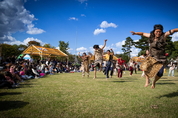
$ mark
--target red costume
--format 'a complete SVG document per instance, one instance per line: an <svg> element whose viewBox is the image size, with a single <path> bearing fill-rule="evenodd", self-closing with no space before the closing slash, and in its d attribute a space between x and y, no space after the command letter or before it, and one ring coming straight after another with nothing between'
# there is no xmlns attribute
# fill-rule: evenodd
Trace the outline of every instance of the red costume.
<svg viewBox="0 0 178 118"><path fill-rule="evenodd" d="M118 67L117 65L118 69L118 77L121 78L122 76L122 75L124 68L125 60L124 60L120 58L116 61L118 62Z"/></svg>

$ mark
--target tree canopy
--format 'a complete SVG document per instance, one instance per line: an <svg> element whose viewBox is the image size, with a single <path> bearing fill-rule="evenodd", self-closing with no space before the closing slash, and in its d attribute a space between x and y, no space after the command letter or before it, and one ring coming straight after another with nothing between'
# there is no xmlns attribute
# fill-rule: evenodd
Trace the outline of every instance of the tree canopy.
<svg viewBox="0 0 178 118"><path fill-rule="evenodd" d="M41 46L41 44L39 42L35 41L29 41L27 45L27 46L34 45Z"/></svg>
<svg viewBox="0 0 178 118"><path fill-rule="evenodd" d="M131 57L130 54L132 52L131 49L134 43L132 38L131 37L127 37L124 45L122 45L123 48L122 49L125 55L126 54L129 56L127 57Z"/></svg>
<svg viewBox="0 0 178 118"><path fill-rule="evenodd" d="M67 43L63 41L59 41L59 50L63 51L64 53L69 54L67 50L69 49L69 43L67 41Z"/></svg>

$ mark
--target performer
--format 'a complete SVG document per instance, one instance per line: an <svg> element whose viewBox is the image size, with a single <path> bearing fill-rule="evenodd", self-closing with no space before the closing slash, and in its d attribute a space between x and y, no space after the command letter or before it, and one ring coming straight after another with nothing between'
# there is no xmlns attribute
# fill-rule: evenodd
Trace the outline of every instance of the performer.
<svg viewBox="0 0 178 118"><path fill-rule="evenodd" d="M100 70L100 72L102 68L103 56L103 50L106 45L107 40L108 39L104 40L104 44L102 48L99 47L99 45L94 45L93 47L95 51L94 52L94 78L93 79L97 78L96 77L96 70L97 72L96 68L97 66Z"/></svg>
<svg viewBox="0 0 178 118"><path fill-rule="evenodd" d="M112 60L111 68L110 71L111 69L110 75L110 77L111 79L114 73L115 68L116 70L116 61L114 60Z"/></svg>
<svg viewBox="0 0 178 118"><path fill-rule="evenodd" d="M111 48L110 50L107 50L106 59L107 63L106 61L106 71L105 69L106 79L110 78L109 77L109 71L111 68L112 63L113 59L114 52ZM112 76L112 75L111 74L111 76Z"/></svg>
<svg viewBox="0 0 178 118"><path fill-rule="evenodd" d="M89 77L89 58L92 56L90 55L85 54L87 53L83 53L81 57L80 54L80 53L79 51L78 57L82 59L83 62L82 63L83 68L82 73L83 78L85 75L85 71L87 73L87 77Z"/></svg>
<svg viewBox="0 0 178 118"><path fill-rule="evenodd" d="M131 77L135 68L134 65L134 61L132 60L129 61L129 67L130 75Z"/></svg>
<svg viewBox="0 0 178 118"><path fill-rule="evenodd" d="M155 83L163 76L164 66L164 65L166 61L165 50L166 43L166 39L170 34L171 36L174 32L178 32L178 28L170 30L164 33L163 30L163 26L159 24L158 25L154 25L154 29L150 33L138 32L131 31L132 35L139 35L144 36L149 38L148 43L149 41L149 55L144 62L142 62L141 66L142 70L144 70L146 76L146 80L145 87L149 86L150 81L149 77L150 78L154 77L151 88L155 89Z"/></svg>
<svg viewBox="0 0 178 118"><path fill-rule="evenodd" d="M118 78L122 78L122 76L125 64L125 60L122 59L122 57L119 57L116 64L116 67L118 71Z"/></svg>

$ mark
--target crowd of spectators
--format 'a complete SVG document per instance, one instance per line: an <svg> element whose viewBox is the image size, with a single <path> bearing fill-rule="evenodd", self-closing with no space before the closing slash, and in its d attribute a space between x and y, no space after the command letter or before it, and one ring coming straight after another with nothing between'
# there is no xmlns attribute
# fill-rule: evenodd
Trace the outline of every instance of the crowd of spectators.
<svg viewBox="0 0 178 118"><path fill-rule="evenodd" d="M46 75L52 75L56 73L67 73L73 71L78 71L79 69L79 67L72 64L73 63L67 62L62 62L56 59L42 59L44 60L36 59L37 60L31 59L33 58L27 60L23 59L23 57L18 58L18 59L13 56L11 57L9 57L5 60L1 61L0 76L0 87L8 86L6 87L11 88L17 87L21 84L19 83L26 81L24 80L33 79L38 79L45 76Z"/></svg>

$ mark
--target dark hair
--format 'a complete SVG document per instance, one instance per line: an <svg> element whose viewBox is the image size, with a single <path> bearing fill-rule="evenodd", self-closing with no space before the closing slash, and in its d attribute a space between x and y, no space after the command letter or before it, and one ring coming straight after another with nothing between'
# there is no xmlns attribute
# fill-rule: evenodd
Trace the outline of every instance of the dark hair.
<svg viewBox="0 0 178 118"><path fill-rule="evenodd" d="M157 24L155 25L154 26L154 30L159 29L163 32L163 26L161 24Z"/></svg>
<svg viewBox="0 0 178 118"><path fill-rule="evenodd" d="M85 51L83 54L86 55Z"/></svg>
<svg viewBox="0 0 178 118"><path fill-rule="evenodd" d="M99 48L99 45L94 45L93 48Z"/></svg>
<svg viewBox="0 0 178 118"><path fill-rule="evenodd" d="M110 52L110 50L107 50L107 52Z"/></svg>
<svg viewBox="0 0 178 118"><path fill-rule="evenodd" d="M12 74L8 71L7 71L3 74L6 76L8 76L12 78Z"/></svg>
<svg viewBox="0 0 178 118"><path fill-rule="evenodd" d="M163 30L163 26L161 24L158 24L154 25L153 29L154 28L150 33L150 37L148 41L150 43L152 43L154 38L155 38L155 33L154 35L155 30L160 29L162 32L161 37L164 33Z"/></svg>

